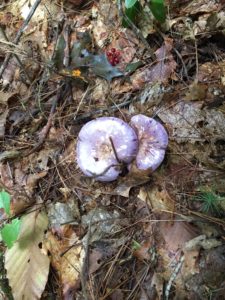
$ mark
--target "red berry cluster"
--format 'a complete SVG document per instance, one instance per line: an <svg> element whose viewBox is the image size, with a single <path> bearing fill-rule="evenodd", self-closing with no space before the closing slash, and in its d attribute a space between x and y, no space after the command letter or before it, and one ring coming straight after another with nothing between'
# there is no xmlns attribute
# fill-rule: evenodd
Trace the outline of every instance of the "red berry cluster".
<svg viewBox="0 0 225 300"><path fill-rule="evenodd" d="M119 50L117 50L114 48L110 49L112 50L106 52L106 53L108 60L112 66L114 66L118 64L120 61L120 57L121 59L120 55L121 55Z"/></svg>

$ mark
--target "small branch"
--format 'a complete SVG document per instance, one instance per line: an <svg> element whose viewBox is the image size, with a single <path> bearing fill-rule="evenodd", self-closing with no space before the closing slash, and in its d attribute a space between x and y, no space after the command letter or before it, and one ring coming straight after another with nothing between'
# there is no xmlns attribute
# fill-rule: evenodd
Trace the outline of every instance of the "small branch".
<svg viewBox="0 0 225 300"><path fill-rule="evenodd" d="M177 265L168 282L165 289L165 299L167 300L169 299L169 295L171 287L173 282L176 278L181 268L184 261L184 254L180 259Z"/></svg>
<svg viewBox="0 0 225 300"><path fill-rule="evenodd" d="M79 116L80 117L75 117L75 121L78 122L84 119L101 114L105 112L118 111L120 108L125 107L133 102L133 101L134 100L131 99L127 100L122 103L115 105L112 106L108 108L105 108L91 111L90 113L85 113Z"/></svg>
<svg viewBox="0 0 225 300"><path fill-rule="evenodd" d="M86 237L86 243L85 240L83 244L84 248L84 255L82 268L80 276L82 289L83 296L85 300L87 300L89 299L88 295L87 286L88 277L89 269L89 246L90 242L91 234L92 221L95 213L95 209L94 212L90 220L88 227L88 231Z"/></svg>
<svg viewBox="0 0 225 300"><path fill-rule="evenodd" d="M64 33L63 33L66 45L64 50L64 54L63 65L67 68L69 67L70 59L70 35L71 29L69 24L68 23L65 27Z"/></svg>
<svg viewBox="0 0 225 300"><path fill-rule="evenodd" d="M21 61L19 57L16 53L13 53L13 57L14 55L16 59L22 70L27 78L27 79L29 82L30 83L32 82L30 77L28 73L26 71L24 66ZM0 34L6 42L10 42L9 41L2 27L0 27ZM0 42L2 42L1 40Z"/></svg>
<svg viewBox="0 0 225 300"><path fill-rule="evenodd" d="M22 35L29 23L33 15L41 1L42 0L36 0L27 17L22 26L17 33L17 34L13 42L14 44L18 44ZM5 69L7 66L10 59L12 55L12 53L8 53L5 58L3 63L0 69L0 78L1 78L3 74Z"/></svg>
<svg viewBox="0 0 225 300"><path fill-rule="evenodd" d="M121 162L117 154L117 153L112 137L109 137L112 148L115 156L118 163L120 164Z"/></svg>
<svg viewBox="0 0 225 300"><path fill-rule="evenodd" d="M63 84L62 86L58 88L58 91L56 96L52 103L51 109L50 112L47 123L43 129L42 132L41 136L38 142L34 147L34 148L29 151L26 155L27 156L39 150L43 144L51 128L52 124L53 117L57 106L60 99L62 97L63 89L65 85Z"/></svg>

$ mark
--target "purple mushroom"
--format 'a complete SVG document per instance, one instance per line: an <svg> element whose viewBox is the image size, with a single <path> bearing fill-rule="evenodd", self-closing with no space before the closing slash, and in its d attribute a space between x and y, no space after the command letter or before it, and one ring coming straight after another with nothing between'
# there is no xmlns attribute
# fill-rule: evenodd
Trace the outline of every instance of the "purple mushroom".
<svg viewBox="0 0 225 300"><path fill-rule="evenodd" d="M92 177L99 181L108 182L116 179L122 171L121 168L121 163L129 164L136 157L138 149L138 139L134 130L126 122L114 117L102 117L91 121L84 125L78 135L77 150L77 161L78 165L85 175Z"/></svg>
<svg viewBox="0 0 225 300"><path fill-rule="evenodd" d="M162 124L151 118L140 114L131 118L130 126L134 129L138 136L139 144L139 149L136 158L136 165L138 169L143 170L148 170L154 171L161 164L163 160L165 155L165 151L168 144L168 135L165 129Z"/></svg>

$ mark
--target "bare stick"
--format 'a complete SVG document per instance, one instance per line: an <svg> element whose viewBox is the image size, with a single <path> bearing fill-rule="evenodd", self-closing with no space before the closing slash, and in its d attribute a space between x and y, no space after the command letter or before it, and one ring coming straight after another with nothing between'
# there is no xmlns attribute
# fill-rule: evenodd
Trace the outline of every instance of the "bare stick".
<svg viewBox="0 0 225 300"><path fill-rule="evenodd" d="M42 146L51 128L52 124L53 117L57 106L59 101L62 96L64 85L60 86L62 87L59 87L57 94L54 100L53 100L50 112L47 123L43 129L42 135L39 140L38 143L25 155L27 156L39 150Z"/></svg>
<svg viewBox="0 0 225 300"><path fill-rule="evenodd" d="M41 1L42 0L36 0L27 17L23 24L17 33L17 34L13 42L14 44L18 44L22 35L30 21L33 15ZM5 58L3 63L0 69L0 78L1 78L8 63L12 55L12 53L8 53Z"/></svg>
<svg viewBox="0 0 225 300"><path fill-rule="evenodd" d="M181 268L184 261L184 254L180 259L176 267L175 268L175 269L170 278L166 286L165 293L165 299L167 300L169 299L169 295L171 287L173 282L176 278Z"/></svg>
<svg viewBox="0 0 225 300"><path fill-rule="evenodd" d="M23 71L29 82L30 84L31 82L31 78L30 78L28 73L26 71L24 66L21 61L19 57L16 53L13 53L13 54L15 57L18 63ZM10 42L9 41L2 27L0 27L0 32L1 36L5 39L6 42Z"/></svg>
<svg viewBox="0 0 225 300"><path fill-rule="evenodd" d="M67 24L65 28L64 35L64 37L66 45L64 51L64 56L63 63L66 68L70 67L69 66L70 58L70 33L71 29L69 24Z"/></svg>
<svg viewBox="0 0 225 300"><path fill-rule="evenodd" d="M114 143L112 137L109 137L112 148L115 156L118 163L122 163L121 162L117 154L117 151L116 151Z"/></svg>

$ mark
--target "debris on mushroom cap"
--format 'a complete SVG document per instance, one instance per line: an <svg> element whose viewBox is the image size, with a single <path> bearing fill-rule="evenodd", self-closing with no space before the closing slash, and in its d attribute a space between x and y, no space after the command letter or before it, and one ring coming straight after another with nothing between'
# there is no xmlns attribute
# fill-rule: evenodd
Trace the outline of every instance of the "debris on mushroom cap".
<svg viewBox="0 0 225 300"><path fill-rule="evenodd" d="M136 165L138 169L145 170L149 169L153 171L161 164L163 160L165 155L165 151L168 144L168 135L165 129L162 124L151 118L140 114L131 118L131 122L130 123L131 127L135 130L138 136L139 144L139 149L136 158Z"/></svg>
<svg viewBox="0 0 225 300"><path fill-rule="evenodd" d="M119 175L121 173L120 162L129 163L135 158L138 150L138 139L134 130L126 123L124 121L114 117L101 117L86 123L79 132L77 146L77 161L78 165L85 175L92 177L99 181L114 181Z"/></svg>

